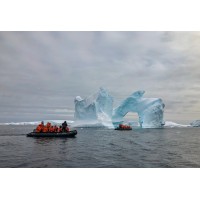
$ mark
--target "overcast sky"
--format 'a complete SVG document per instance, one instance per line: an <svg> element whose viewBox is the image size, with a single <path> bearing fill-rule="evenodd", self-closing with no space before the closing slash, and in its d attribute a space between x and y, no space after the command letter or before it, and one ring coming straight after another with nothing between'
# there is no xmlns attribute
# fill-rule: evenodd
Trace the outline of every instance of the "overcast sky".
<svg viewBox="0 0 200 200"><path fill-rule="evenodd" d="M144 97L157 97L162 98L165 104L165 120L178 122L182 121L189 122L200 118L200 32L0 32L0 122L6 122L35 121L45 119L73 119L74 111L74 98L78 95L83 98L97 91L101 87L105 87L114 98L115 107L124 99L136 90L146 90Z"/></svg>

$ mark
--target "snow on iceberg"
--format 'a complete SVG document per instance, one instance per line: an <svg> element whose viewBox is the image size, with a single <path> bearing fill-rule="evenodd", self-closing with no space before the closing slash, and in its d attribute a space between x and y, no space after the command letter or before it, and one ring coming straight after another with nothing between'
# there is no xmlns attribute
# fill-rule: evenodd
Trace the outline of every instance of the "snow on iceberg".
<svg viewBox="0 0 200 200"><path fill-rule="evenodd" d="M76 97L74 101L75 105L75 124L84 124L86 120L88 126L88 121L91 121L91 125L92 123L93 127L95 123L99 125L100 124L105 125L103 126L111 127L111 123L116 125L118 121L119 122L124 122L123 117L129 112L134 112L138 113L139 119L139 123L142 128L161 128L164 124L163 120L164 104L161 99L157 98L143 98L144 91L139 91L135 92L123 101L118 107L113 110L113 98L104 88L100 88L99 92L85 99L83 99L79 96Z"/></svg>
<svg viewBox="0 0 200 200"><path fill-rule="evenodd" d="M159 128L163 127L164 123L163 118L164 108L165 106L163 102L160 98L143 98L145 91L136 91L122 102L118 107L114 109L113 114L113 118L112 116L113 121L122 121L124 116L129 112L135 112L138 114L139 118L139 123L142 128Z"/></svg>

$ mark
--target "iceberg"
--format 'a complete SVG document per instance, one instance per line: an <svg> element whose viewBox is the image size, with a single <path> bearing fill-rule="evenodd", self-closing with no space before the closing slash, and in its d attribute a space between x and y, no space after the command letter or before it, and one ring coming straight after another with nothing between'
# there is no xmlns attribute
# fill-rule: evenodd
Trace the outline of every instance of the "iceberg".
<svg viewBox="0 0 200 200"><path fill-rule="evenodd" d="M193 127L200 127L200 120L196 120L192 122L189 124Z"/></svg>
<svg viewBox="0 0 200 200"><path fill-rule="evenodd" d="M83 99L79 96L76 97L74 101L75 107L75 112L74 117L75 121L74 126L83 126L86 124L87 126L91 125L92 127L96 126L100 126L113 127L112 122L113 101L113 97L103 88L100 88L98 92L84 99Z"/></svg>
<svg viewBox="0 0 200 200"><path fill-rule="evenodd" d="M88 127L90 123L93 126L100 124L107 127L112 127L124 121L123 118L128 112L136 112L139 117L139 125L143 128L159 128L163 127L164 123L163 118L164 108L165 106L163 102L160 98L143 98L145 91L136 91L122 102L117 108L113 109L113 98L105 89L102 88L96 93L87 98L83 99L79 96L76 97L74 101L75 105L75 112L74 116L75 120L75 124L79 124L79 126L86 124Z"/></svg>
<svg viewBox="0 0 200 200"><path fill-rule="evenodd" d="M136 91L122 102L118 107L113 110L113 114L112 119L114 121L122 121L124 116L129 112L135 112L138 114L139 118L139 123L142 128L159 128L163 127L164 123L163 118L164 108L165 106L161 98L143 98L145 91Z"/></svg>

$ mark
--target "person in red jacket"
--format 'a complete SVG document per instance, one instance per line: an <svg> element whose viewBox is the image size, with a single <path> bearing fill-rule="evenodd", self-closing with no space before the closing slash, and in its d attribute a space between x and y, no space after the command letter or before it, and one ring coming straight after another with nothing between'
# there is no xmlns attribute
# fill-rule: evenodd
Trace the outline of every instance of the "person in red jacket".
<svg viewBox="0 0 200 200"><path fill-rule="evenodd" d="M54 132L57 133L58 128L55 124L54 128Z"/></svg>
<svg viewBox="0 0 200 200"><path fill-rule="evenodd" d="M57 132L60 133L62 132L62 126L60 126L59 128L58 126Z"/></svg>
<svg viewBox="0 0 200 200"><path fill-rule="evenodd" d="M49 129L46 124L43 128L43 131L41 132L45 133L49 132Z"/></svg>
<svg viewBox="0 0 200 200"><path fill-rule="evenodd" d="M36 132L39 133L43 131L44 124L43 121L36 127Z"/></svg>
<svg viewBox="0 0 200 200"><path fill-rule="evenodd" d="M49 132L53 133L54 131L54 127L52 125L49 129Z"/></svg>
<svg viewBox="0 0 200 200"><path fill-rule="evenodd" d="M48 128L48 132L50 132L51 124L50 122L47 122L46 127Z"/></svg>
<svg viewBox="0 0 200 200"><path fill-rule="evenodd" d="M70 130L68 126L66 128L66 132L69 132Z"/></svg>

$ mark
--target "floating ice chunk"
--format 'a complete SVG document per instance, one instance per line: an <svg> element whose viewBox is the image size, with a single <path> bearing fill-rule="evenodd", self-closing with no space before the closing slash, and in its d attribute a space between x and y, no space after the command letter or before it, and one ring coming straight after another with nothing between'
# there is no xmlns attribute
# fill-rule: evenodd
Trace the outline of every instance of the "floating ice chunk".
<svg viewBox="0 0 200 200"><path fill-rule="evenodd" d="M196 120L192 122L189 124L194 127L200 127L200 120Z"/></svg>
<svg viewBox="0 0 200 200"><path fill-rule="evenodd" d="M175 123L176 122L166 121L164 127L168 127L172 128L177 127L191 127L191 125L187 125Z"/></svg>

